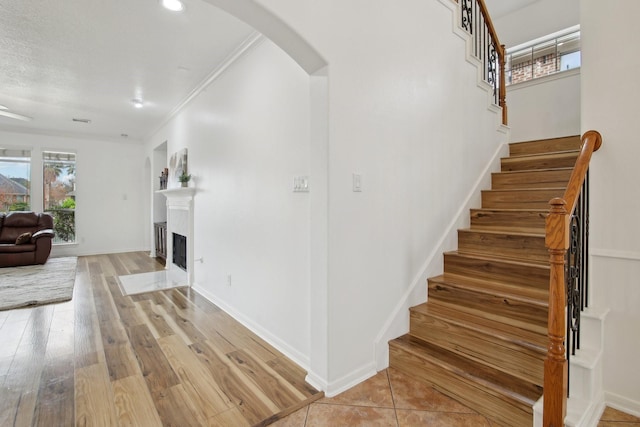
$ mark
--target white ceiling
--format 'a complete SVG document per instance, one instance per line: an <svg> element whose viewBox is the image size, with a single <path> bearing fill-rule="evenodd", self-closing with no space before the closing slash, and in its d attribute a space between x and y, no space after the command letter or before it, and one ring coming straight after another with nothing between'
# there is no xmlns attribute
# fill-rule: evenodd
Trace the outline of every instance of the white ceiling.
<svg viewBox="0 0 640 427"><path fill-rule="evenodd" d="M37 132L81 135L125 139L121 134L126 134L131 142L148 136L157 129L177 106L235 49L255 31L242 22L201 0L186 0L186 11L180 14L163 9L156 0L18 0L0 2L0 104L8 107L9 111L33 117L33 121L25 122L0 116L0 129L15 130L27 128ZM134 97L144 99L145 108L135 109L131 102ZM72 118L91 119L91 124L73 122Z"/></svg>
<svg viewBox="0 0 640 427"><path fill-rule="evenodd" d="M485 0L485 3L492 19L497 19L502 17L517 10L521 9L541 0Z"/></svg>
<svg viewBox="0 0 640 427"><path fill-rule="evenodd" d="M253 33L252 28L202 0L185 0L187 9L181 14L168 11L160 7L158 0L9 0L0 2L0 103L12 112L32 117L33 121L25 122L0 116L0 129L81 135L124 140L135 142L151 135L169 117L170 113L220 65L229 54ZM485 0L493 18L498 18L540 0ZM144 99L145 108L135 109L130 101L134 98ZM73 122L72 118L91 119L91 124Z"/></svg>

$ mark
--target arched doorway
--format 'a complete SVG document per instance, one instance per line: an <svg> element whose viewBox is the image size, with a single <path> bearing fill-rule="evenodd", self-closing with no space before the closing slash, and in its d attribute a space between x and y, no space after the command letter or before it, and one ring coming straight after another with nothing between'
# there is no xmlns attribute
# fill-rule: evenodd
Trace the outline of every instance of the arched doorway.
<svg viewBox="0 0 640 427"><path fill-rule="evenodd" d="M328 243L329 216L328 211L329 188L328 183L329 140L328 123L328 63L310 44L281 19L252 0L204 0L212 5L221 9L252 26L277 45L305 70L310 75L310 171L313 188L310 194L310 287L309 314L310 320L309 341L309 357L307 381L315 387L326 391L329 377L328 370Z"/></svg>

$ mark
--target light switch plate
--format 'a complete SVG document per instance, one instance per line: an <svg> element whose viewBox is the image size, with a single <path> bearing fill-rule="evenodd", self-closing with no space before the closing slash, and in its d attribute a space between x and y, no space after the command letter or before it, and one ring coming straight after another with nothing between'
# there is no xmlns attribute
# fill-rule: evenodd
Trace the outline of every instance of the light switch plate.
<svg viewBox="0 0 640 427"><path fill-rule="evenodd" d="M296 176L294 178L293 191L296 192L309 192L309 177L307 176Z"/></svg>
<svg viewBox="0 0 640 427"><path fill-rule="evenodd" d="M353 173L352 178L352 188L353 192L362 192L362 176L361 174Z"/></svg>

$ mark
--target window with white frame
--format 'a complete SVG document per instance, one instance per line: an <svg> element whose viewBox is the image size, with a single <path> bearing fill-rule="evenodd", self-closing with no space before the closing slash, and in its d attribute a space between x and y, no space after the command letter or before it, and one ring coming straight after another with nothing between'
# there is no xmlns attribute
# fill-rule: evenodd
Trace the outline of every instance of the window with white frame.
<svg viewBox="0 0 640 427"><path fill-rule="evenodd" d="M580 30L575 28L551 35L526 44L507 49L505 72L507 79L507 85L520 83L579 67L581 63L581 53Z"/></svg>
<svg viewBox="0 0 640 427"><path fill-rule="evenodd" d="M69 243L75 243L76 239L75 213L76 207L75 189L76 185L76 153L43 151L43 197L44 211L50 213L54 219L54 244Z"/></svg>

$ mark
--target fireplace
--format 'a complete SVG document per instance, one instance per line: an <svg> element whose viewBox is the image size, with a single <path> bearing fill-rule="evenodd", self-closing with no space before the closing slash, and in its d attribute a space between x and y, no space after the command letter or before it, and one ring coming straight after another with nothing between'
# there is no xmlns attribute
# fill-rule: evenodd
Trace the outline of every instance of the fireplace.
<svg viewBox="0 0 640 427"><path fill-rule="evenodd" d="M167 240L167 253L166 268L175 280L184 283L189 286L193 286L194 274L194 241L193 218L194 212L193 205L194 201L195 189L187 187L188 188L176 188L157 191L166 197L167 215L167 228L166 232Z"/></svg>
<svg viewBox="0 0 640 427"><path fill-rule="evenodd" d="M172 257L173 263L183 270L187 272L187 237L176 233L172 233L173 237L173 255Z"/></svg>

